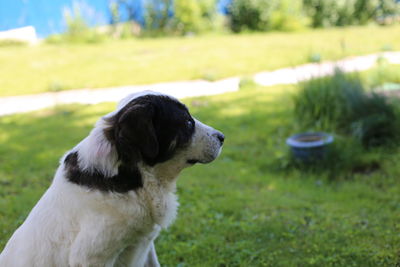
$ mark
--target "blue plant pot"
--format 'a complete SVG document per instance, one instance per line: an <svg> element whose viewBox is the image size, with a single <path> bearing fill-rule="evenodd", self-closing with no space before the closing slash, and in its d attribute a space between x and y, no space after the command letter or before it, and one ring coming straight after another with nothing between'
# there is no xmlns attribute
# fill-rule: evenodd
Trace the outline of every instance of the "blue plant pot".
<svg viewBox="0 0 400 267"><path fill-rule="evenodd" d="M304 162L316 161L324 158L326 154L328 145L332 143L334 139L333 136L326 133L318 132L312 132L308 133L302 133L294 135L290 137L286 140L287 145L291 147L292 152L295 158L300 160Z"/></svg>

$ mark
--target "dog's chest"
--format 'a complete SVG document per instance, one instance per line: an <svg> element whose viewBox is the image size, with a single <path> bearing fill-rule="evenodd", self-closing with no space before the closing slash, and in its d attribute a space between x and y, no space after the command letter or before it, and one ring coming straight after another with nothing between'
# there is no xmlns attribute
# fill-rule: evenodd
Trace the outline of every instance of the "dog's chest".
<svg viewBox="0 0 400 267"><path fill-rule="evenodd" d="M167 227L172 223L176 216L177 212L178 204L176 195L174 193L161 190L157 192L157 190L151 190L147 197L149 205L149 214L152 220L155 224L159 225L163 228Z"/></svg>

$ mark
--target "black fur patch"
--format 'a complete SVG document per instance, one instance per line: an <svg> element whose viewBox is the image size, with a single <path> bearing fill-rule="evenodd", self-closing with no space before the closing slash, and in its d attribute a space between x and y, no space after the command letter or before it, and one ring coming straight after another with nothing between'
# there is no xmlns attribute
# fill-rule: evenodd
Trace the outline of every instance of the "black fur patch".
<svg viewBox="0 0 400 267"><path fill-rule="evenodd" d="M118 169L118 174L111 177L107 177L99 171L90 172L81 170L78 164L78 152L74 152L69 154L68 154L64 161L65 165L66 176L70 182L80 185L85 186L91 189L96 189L102 191L124 193L142 187L141 175L139 171L136 166L128 166L121 164Z"/></svg>
<svg viewBox="0 0 400 267"><path fill-rule="evenodd" d="M189 142L194 132L194 121L185 105L167 96L151 95L147 95L132 100L116 114L112 117L106 119L110 127L104 130L105 136L116 148L120 164L117 175L112 177L107 177L99 171L90 172L80 170L78 163L78 152L70 153L65 159L66 176L68 180L76 184L103 191L123 193L142 187L143 185L141 174L138 168L138 163L143 162L149 166L153 166L158 163L164 162L172 158L177 150L184 148Z"/></svg>

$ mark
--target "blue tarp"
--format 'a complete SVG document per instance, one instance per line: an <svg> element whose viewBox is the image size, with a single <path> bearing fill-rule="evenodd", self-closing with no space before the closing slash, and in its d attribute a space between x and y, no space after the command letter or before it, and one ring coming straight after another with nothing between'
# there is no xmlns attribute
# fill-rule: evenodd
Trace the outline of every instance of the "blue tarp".
<svg viewBox="0 0 400 267"><path fill-rule="evenodd" d="M74 3L80 6L83 14L90 24L105 24L109 21L108 0L89 0L85 1L63 0L0 0L0 30L4 30L31 25L35 27L39 36L43 37L53 33L58 33L63 31L66 27L63 14L68 10L72 10Z"/></svg>
<svg viewBox="0 0 400 267"><path fill-rule="evenodd" d="M63 32L66 27L64 13L68 10L73 10L73 6L77 5L85 19L90 25L104 25L110 23L110 14L109 7L111 2L116 0L28 0L0 0L0 31L31 25L35 27L37 32L40 37L45 37L51 34ZM146 0L130 0L134 2L138 10L136 20L143 23L143 2ZM221 13L226 13L226 7L230 0L220 0L218 3L218 8ZM122 20L126 19L126 14L121 13Z"/></svg>

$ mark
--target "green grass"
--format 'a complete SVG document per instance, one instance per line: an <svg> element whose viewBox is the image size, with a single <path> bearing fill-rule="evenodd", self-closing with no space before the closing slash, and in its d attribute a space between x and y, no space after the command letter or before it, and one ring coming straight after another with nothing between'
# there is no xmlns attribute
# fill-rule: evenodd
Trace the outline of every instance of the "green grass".
<svg viewBox="0 0 400 267"><path fill-rule="evenodd" d="M262 33L235 35L210 35L187 38L174 37L150 39L134 39L91 44L59 45L44 44L36 47L0 47L0 96L17 95L82 88L96 88L167 81L186 80L202 78L212 80L230 76L252 74L256 72L301 64L311 61L310 55L317 55L323 60L330 60L352 55L360 55L380 51L389 46L394 50L400 49L400 26L383 27L371 26L315 30L293 33Z"/></svg>
<svg viewBox="0 0 400 267"><path fill-rule="evenodd" d="M178 193L181 204L177 220L171 228L163 232L156 242L160 262L165 266L362 266L394 266L400 262L400 222L399 149L380 150L381 169L371 172L332 173L322 172L304 172L283 166L287 152L284 139L294 132L290 93L294 90L289 86L255 88L250 86L238 92L206 98L185 99L193 115L204 122L224 132L227 138L223 153L218 160L207 166L198 165L184 171L178 181ZM15 229L23 220L50 183L59 159L63 153L87 135L97 118L114 108L114 104L102 104L93 106L69 106L23 115L17 115L0 118L0 250Z"/></svg>

